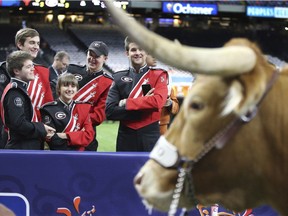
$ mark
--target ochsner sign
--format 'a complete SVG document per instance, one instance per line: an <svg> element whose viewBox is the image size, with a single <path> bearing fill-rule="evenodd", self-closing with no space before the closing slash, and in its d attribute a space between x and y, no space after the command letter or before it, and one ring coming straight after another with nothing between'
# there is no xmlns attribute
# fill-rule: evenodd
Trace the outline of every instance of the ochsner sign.
<svg viewBox="0 0 288 216"><path fill-rule="evenodd" d="M217 10L217 5L213 4L195 4L179 2L163 2L162 7L162 12L166 13L185 14L205 15L217 15L218 11Z"/></svg>

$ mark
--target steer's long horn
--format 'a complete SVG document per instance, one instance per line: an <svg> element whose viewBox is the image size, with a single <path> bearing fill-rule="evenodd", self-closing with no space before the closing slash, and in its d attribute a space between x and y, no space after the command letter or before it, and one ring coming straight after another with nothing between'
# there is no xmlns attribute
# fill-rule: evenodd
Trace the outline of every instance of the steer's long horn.
<svg viewBox="0 0 288 216"><path fill-rule="evenodd" d="M122 31L131 37L137 44L163 62L176 68L195 73L210 74L219 74L228 76L248 72L253 69L256 63L256 56L252 49L242 46L232 46L220 48L201 48L191 47L175 43L165 38L150 31L133 19L131 18L121 9L116 8L111 0L106 0L105 3L115 22L121 27Z"/></svg>

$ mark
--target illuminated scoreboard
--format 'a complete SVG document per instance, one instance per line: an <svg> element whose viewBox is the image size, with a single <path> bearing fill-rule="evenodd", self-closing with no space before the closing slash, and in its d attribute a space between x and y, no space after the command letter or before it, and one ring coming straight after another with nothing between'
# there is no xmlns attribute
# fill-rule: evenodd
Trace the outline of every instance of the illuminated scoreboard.
<svg viewBox="0 0 288 216"><path fill-rule="evenodd" d="M105 8L105 5L103 1L97 0L82 0L78 1L72 0L0 0L0 7L23 7L44 8L69 8L73 9L88 8ZM121 7L125 9L129 3L128 1L114 1L114 3L117 7Z"/></svg>

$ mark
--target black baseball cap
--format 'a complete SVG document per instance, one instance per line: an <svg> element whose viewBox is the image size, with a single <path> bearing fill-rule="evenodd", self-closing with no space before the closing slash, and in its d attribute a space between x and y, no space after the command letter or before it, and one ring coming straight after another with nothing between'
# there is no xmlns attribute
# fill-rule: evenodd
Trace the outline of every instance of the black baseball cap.
<svg viewBox="0 0 288 216"><path fill-rule="evenodd" d="M93 42L89 45L88 51L89 50L90 50L94 52L97 56L102 56L100 55L108 56L108 51L109 53L107 45L104 42L100 41L95 41Z"/></svg>

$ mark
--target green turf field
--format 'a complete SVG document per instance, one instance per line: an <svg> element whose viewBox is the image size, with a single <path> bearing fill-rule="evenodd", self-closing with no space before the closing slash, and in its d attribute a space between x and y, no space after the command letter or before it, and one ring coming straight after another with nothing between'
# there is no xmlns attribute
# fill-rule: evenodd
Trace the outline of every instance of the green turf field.
<svg viewBox="0 0 288 216"><path fill-rule="evenodd" d="M101 152L115 152L116 150L115 146L116 144L116 139L118 131L118 127L119 123L118 121L114 122L110 121L105 121L99 126L97 126L97 139L99 143L98 150L96 151Z"/></svg>

